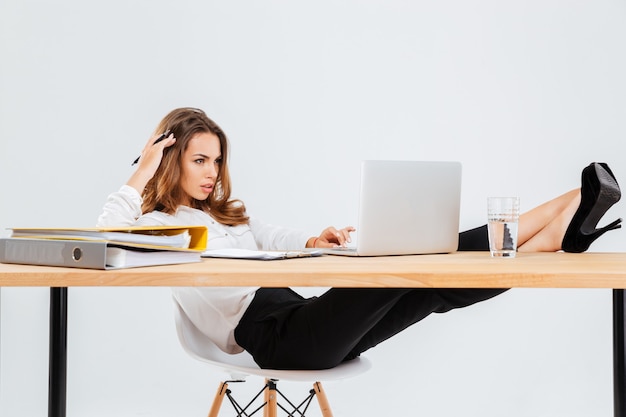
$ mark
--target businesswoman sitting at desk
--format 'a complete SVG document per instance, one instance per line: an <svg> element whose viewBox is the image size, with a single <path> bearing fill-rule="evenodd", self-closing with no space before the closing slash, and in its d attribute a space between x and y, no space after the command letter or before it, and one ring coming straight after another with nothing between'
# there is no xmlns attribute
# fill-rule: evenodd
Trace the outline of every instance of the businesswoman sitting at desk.
<svg viewBox="0 0 626 417"><path fill-rule="evenodd" d="M225 352L236 353L247 350L261 367L280 369L326 369L353 358L429 315L467 306L493 297L506 290L494 289L459 289L333 288L318 297L305 299L288 288L173 288L173 295L191 321ZM331 247L348 243L353 227L336 228L330 226L314 237L298 231L263 223L249 216L242 201L231 199L231 181L228 166L228 143L225 133L199 109L181 108L172 111L163 119L141 153L137 168L125 185L109 196L98 222L98 226L167 225L206 225L209 230L209 249L234 248L273 250ZM519 218L518 251L560 251L581 252L606 231L620 227L620 219L598 230L597 222L620 197L620 191L614 176L606 164L593 163L583 170L581 189L572 190L525 213ZM459 234L459 250L488 250L487 229L483 226Z"/></svg>

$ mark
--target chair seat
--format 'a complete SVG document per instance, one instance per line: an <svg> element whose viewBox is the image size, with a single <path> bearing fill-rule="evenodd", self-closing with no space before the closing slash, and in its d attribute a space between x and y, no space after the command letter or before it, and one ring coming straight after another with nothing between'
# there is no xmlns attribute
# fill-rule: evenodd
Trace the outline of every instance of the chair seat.
<svg viewBox="0 0 626 417"><path fill-rule="evenodd" d="M229 373L233 379L243 379L248 375L255 375L270 379L294 381L331 381L351 377L365 372L371 368L371 362L366 358L362 357L347 361L331 369L317 370L280 370L260 368L254 361L251 355L247 352L236 354L229 354L222 351L203 333L191 322L178 303L174 300L174 315L179 340L185 351L191 356L198 360L208 363Z"/></svg>

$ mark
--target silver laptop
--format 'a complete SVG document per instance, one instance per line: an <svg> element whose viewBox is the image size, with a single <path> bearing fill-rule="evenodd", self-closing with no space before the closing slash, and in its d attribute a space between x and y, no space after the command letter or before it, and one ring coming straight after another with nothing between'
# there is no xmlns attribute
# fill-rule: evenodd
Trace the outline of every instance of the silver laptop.
<svg viewBox="0 0 626 417"><path fill-rule="evenodd" d="M361 168L361 183L358 220L356 234L356 247L325 249L324 253L336 255L359 256L371 256L445 253L457 251L458 244L461 187L461 164L457 162L421 161L363 161Z"/></svg>

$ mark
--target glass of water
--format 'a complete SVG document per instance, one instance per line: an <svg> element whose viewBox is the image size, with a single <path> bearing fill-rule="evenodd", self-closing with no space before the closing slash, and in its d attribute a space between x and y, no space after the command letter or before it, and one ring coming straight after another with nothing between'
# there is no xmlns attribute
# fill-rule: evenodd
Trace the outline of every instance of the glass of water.
<svg viewBox="0 0 626 417"><path fill-rule="evenodd" d="M490 251L492 257L515 257L517 248L517 242L520 202L519 197L488 197L488 230Z"/></svg>

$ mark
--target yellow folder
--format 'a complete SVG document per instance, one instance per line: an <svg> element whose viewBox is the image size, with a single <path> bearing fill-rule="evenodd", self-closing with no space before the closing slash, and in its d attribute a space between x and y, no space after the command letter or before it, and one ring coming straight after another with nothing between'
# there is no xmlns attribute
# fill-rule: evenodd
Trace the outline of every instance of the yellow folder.
<svg viewBox="0 0 626 417"><path fill-rule="evenodd" d="M45 239L76 240L102 241L125 246L159 250L204 251L207 245L208 231L205 226L191 225L193 226L147 226L100 228L11 228L13 238Z"/></svg>

